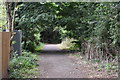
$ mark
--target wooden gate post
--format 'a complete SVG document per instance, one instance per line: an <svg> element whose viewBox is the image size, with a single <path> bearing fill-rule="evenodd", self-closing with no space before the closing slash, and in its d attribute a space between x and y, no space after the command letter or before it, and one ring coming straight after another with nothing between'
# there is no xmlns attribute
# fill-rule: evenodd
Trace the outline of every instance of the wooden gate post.
<svg viewBox="0 0 120 80"><path fill-rule="evenodd" d="M2 79L2 34L0 32L0 80Z"/></svg>
<svg viewBox="0 0 120 80"><path fill-rule="evenodd" d="M10 36L11 36L11 33L10 32L0 32L0 38L1 40L0 40L0 49L1 49L0 51L2 52L0 53L0 61L1 61L1 66L0 67L2 68L0 69L1 71L0 72L2 72L2 78L7 78L8 77L8 65L9 65L9 56L10 56ZM0 74L1 75L1 73ZM2 70L1 69L2 69Z"/></svg>

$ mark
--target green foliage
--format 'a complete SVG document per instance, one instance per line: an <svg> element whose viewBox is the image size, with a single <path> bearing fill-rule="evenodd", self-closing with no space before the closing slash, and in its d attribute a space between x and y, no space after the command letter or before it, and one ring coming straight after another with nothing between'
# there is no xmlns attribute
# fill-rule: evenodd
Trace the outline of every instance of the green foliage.
<svg viewBox="0 0 120 80"><path fill-rule="evenodd" d="M74 41L77 41L75 39L66 37L66 38L63 39L60 45L59 43L58 46L60 49L72 50L75 50L76 48L75 47L75 43L71 43Z"/></svg>
<svg viewBox="0 0 120 80"><path fill-rule="evenodd" d="M16 54L13 58L13 60L12 58L9 65L10 67L9 68L10 72L9 70L10 76L8 77L13 78L34 78L37 70L37 62L36 64L37 59L37 55L33 54L30 52L26 52L24 51L21 56L17 56Z"/></svg>
<svg viewBox="0 0 120 80"><path fill-rule="evenodd" d="M35 51L39 51L43 48L44 44L45 43L40 43L40 45L38 45L35 49Z"/></svg>
<svg viewBox="0 0 120 80"><path fill-rule="evenodd" d="M6 30L7 29L6 24L6 16L5 7L2 0L1 2L0 0L0 31Z"/></svg>
<svg viewBox="0 0 120 80"><path fill-rule="evenodd" d="M104 69L108 71L109 73L112 72L110 73L114 73L118 72L118 65L114 63L105 63L107 64L103 63L105 64L101 64L97 67L98 71L100 71Z"/></svg>
<svg viewBox="0 0 120 80"><path fill-rule="evenodd" d="M34 51L36 45L39 45L39 43L43 37L40 33L45 31L44 35L50 34L50 32L54 32L55 31L60 33L60 35L58 34L52 34L51 39L52 40L47 39L47 41L53 41L57 40L58 42L58 38L62 39L66 37L68 37L76 39L78 41L74 41L76 45L79 49L84 50L83 53L85 53L86 49L86 48L82 46L82 44L87 43L94 45L95 50L100 49L99 54L102 52L107 55L117 55L116 48L117 46L119 49L120 39L120 24L119 17L120 11L119 7L120 3L119 2L115 3L103 2L105 3L98 3L90 2L92 3L74 2L70 3L70 2L48 3L44 2L46 3L19 3L18 5L19 7L17 11L16 22L16 29L21 29L23 32L23 40L24 48L29 50Z"/></svg>
<svg viewBox="0 0 120 80"><path fill-rule="evenodd" d="M114 48L114 49L120 46L119 44L120 44L119 40L120 38L120 31L119 24L117 20L118 12L118 7L119 3L63 3L59 6L62 8L59 12L58 14L60 17L61 15L59 23L60 26L64 26L65 30L70 31L70 33L66 35L68 36L76 39L79 41L75 41L76 45L80 48L84 48L84 55L86 50L84 45L84 47L82 47L82 43L86 42L86 43L90 43L96 47L96 49L101 48L99 49L103 49L103 53L107 55L112 54L110 55L115 55L117 56L116 52L112 49ZM90 45L88 44L85 46ZM91 52L90 54L92 54Z"/></svg>
<svg viewBox="0 0 120 80"><path fill-rule="evenodd" d="M30 51L35 52L33 51L38 50L44 45L40 42L43 37L41 34L42 32L46 32L42 35L47 35L53 32L57 32L60 34L52 34L52 38L51 36L48 37L52 39L50 41L56 41L63 39L67 37L75 39L75 41L67 40L62 43L65 47L67 45L70 49L72 44L72 49L76 48L76 47L80 49L83 54L87 55L88 59L93 59L94 62L100 62L100 58L102 61L103 59L108 60L115 59L115 55L116 57L119 52L120 44L120 4L119 2L115 3L103 2L105 3L96 3L90 2L92 3L74 2L70 3L70 2L49 3L44 2L46 3L18 3L17 6L17 10L15 18L15 29L19 29L22 30L23 34L23 48ZM31 56L31 53L26 52L22 54L24 56L20 56L11 60L10 65L10 77L15 77L21 78L33 75L33 72L36 71L36 62L35 64L36 58L33 54ZM106 64L102 66L103 68L110 70L116 70L117 66L115 64L115 66L110 64ZM47 38L44 38L48 41L49 41ZM102 68L97 69L100 71L101 69Z"/></svg>
<svg viewBox="0 0 120 80"><path fill-rule="evenodd" d="M56 31L58 30L54 30L54 27L56 27L55 16L56 12L56 8L57 6L53 3L20 3L16 6L20 6L19 7L16 13L17 17L16 15L16 20L15 25L16 25L15 29L19 29L22 30L23 34L23 48L33 52L35 51L36 47L40 45L40 41L44 40L45 41L46 39L47 43L49 41L53 41L54 39L54 42L60 41L59 36L58 37L59 33L59 32ZM43 39L45 38L44 37L46 34L48 38ZM45 33L41 35L41 32L45 32ZM56 33L51 33L53 32L58 32ZM55 11L54 9L55 7ZM50 39L52 40L49 40Z"/></svg>

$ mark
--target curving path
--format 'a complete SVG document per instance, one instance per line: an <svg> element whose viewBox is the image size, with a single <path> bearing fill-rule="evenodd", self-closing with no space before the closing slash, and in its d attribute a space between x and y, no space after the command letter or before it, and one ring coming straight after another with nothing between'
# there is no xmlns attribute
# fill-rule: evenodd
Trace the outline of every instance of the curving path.
<svg viewBox="0 0 120 80"><path fill-rule="evenodd" d="M45 53L47 52L44 52L40 53L40 57L39 64L40 65L39 70L40 74L37 76L40 78L87 78L87 75L83 72L81 71L83 70L78 69L78 66L81 66L77 64L74 64L74 61L73 61L69 58L67 54L70 54L68 53L63 53L61 52L63 51L56 47L58 46L54 44L46 44L42 50L44 51L53 51L49 53L50 52ZM62 53L57 52L53 52L55 51L62 51L60 52Z"/></svg>

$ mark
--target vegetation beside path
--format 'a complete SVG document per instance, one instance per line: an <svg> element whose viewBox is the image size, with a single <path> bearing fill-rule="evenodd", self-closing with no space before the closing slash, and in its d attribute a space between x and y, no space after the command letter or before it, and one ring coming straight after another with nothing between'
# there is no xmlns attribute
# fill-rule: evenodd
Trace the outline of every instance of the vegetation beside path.
<svg viewBox="0 0 120 80"><path fill-rule="evenodd" d="M116 61L118 60L116 60L109 62L106 60L91 59L91 60L86 59L85 55L83 54L81 53L83 52L74 52L76 53L72 53L68 55L69 57L69 58L73 59L74 63L80 65L79 68L81 69L82 67L83 72L85 71L89 77L90 78L117 78L118 76L118 63ZM67 50L78 50L78 49L75 45L75 44L71 42L76 41L75 39L65 38L61 44L58 44L58 46L60 49Z"/></svg>
<svg viewBox="0 0 120 80"><path fill-rule="evenodd" d="M10 68L9 66L9 78L36 78L36 76L38 73L38 62L37 64L38 59L37 54L33 53L29 51L25 51L25 49L19 57L17 54L13 53L12 57L9 64ZM39 45L36 45L35 50L35 52L39 51L43 48L44 44L45 43L40 42Z"/></svg>
<svg viewBox="0 0 120 80"><path fill-rule="evenodd" d="M99 62L98 60L92 59L94 60L89 60L89 62L86 58L85 60L85 56L81 55L79 52L77 53L72 54L74 53L70 54L69 53L69 58L73 59L74 63L80 65L78 68L79 69L80 68L81 69L82 67L83 72L85 72L88 76L88 78L118 78L118 63L114 62L115 61L111 62L107 63L108 62Z"/></svg>
<svg viewBox="0 0 120 80"><path fill-rule="evenodd" d="M44 47L44 43L40 42L40 43L37 47L36 45L35 51L39 51Z"/></svg>
<svg viewBox="0 0 120 80"><path fill-rule="evenodd" d="M67 37L63 39L61 43L57 45L59 49L64 50L76 50L77 48L75 44L74 42L73 44L73 41L77 41L76 40L72 38Z"/></svg>
<svg viewBox="0 0 120 80"><path fill-rule="evenodd" d="M11 60L9 66L10 66L9 69L9 78L36 78L37 72L38 70L37 65L38 67L37 60L38 60L37 55L30 52L23 51L21 56L19 56L15 55Z"/></svg>

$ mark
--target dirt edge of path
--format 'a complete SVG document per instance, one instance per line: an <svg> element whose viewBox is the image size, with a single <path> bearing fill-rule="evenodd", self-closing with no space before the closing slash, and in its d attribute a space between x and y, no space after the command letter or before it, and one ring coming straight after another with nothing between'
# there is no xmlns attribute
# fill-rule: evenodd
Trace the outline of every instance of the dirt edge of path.
<svg viewBox="0 0 120 80"><path fill-rule="evenodd" d="M103 69L104 70L100 70L96 67L100 64L96 64L94 63L88 62L85 60L84 60L82 56L79 56L79 57L72 54L70 54L67 56L75 62L73 63L80 65L79 69L82 69L83 71L83 72L87 73L89 79L90 78L118 78L118 74L117 73L113 74L109 74L109 72L107 70ZM77 52L76 54L78 54Z"/></svg>

